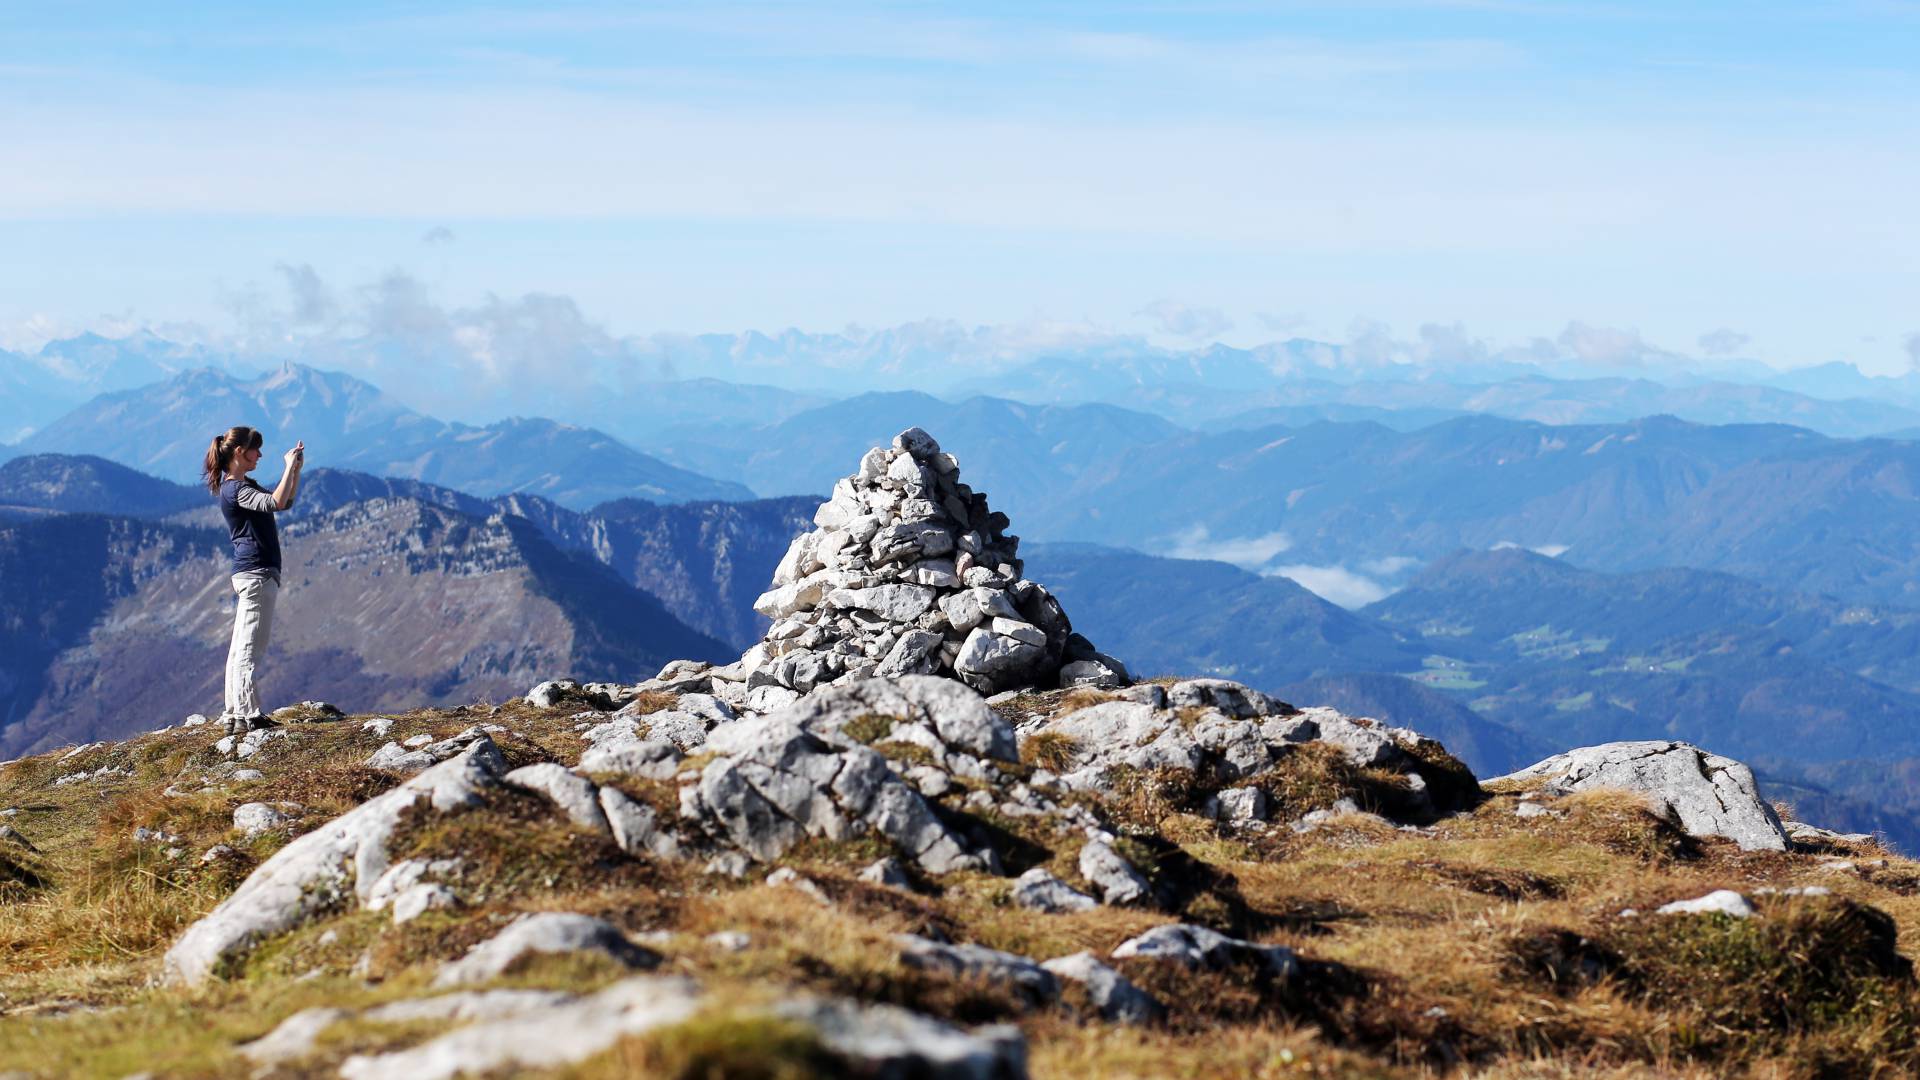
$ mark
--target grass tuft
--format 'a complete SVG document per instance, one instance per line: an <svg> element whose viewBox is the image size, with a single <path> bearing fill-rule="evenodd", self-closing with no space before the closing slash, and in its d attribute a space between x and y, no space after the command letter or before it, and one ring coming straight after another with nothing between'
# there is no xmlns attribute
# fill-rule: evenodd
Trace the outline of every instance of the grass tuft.
<svg viewBox="0 0 1920 1080"><path fill-rule="evenodd" d="M1067 733L1056 731L1043 731L1025 737L1020 743L1019 755L1021 763L1059 773L1071 770L1079 747L1077 738Z"/></svg>

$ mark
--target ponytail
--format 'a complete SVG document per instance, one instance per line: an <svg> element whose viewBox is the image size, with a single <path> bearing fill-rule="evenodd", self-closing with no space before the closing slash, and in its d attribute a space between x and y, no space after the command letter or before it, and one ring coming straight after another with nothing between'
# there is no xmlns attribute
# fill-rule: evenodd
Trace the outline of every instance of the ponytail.
<svg viewBox="0 0 1920 1080"><path fill-rule="evenodd" d="M241 449L257 449L263 444L263 437L259 431L245 426L236 426L212 439L203 461L203 479L210 494L217 495L235 452Z"/></svg>

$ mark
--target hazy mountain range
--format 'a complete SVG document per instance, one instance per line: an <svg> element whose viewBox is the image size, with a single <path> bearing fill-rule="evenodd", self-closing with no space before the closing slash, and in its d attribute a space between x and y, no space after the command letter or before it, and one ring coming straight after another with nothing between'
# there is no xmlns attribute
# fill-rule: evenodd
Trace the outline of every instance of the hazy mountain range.
<svg viewBox="0 0 1920 1080"><path fill-rule="evenodd" d="M1659 349L1626 335L1595 344L1585 327L1519 347L1491 348L1454 328L1423 327L1419 339L1402 343L1374 330L1344 344L1295 338L1242 349L1216 344L1177 349L1083 327L977 327L927 320L874 330L607 337L514 340L505 345L541 356L537 376L499 376L499 358L475 354L454 342L378 337L277 340L270 348L219 349L170 341L144 330L119 339L90 334L51 342L31 353L0 352L0 443L14 442L100 393L134 389L194 368L219 367L246 380L293 363L354 374L394 391L416 409L477 426L518 415L566 417L647 451L716 425L764 426L830 400L878 390L918 390L954 401L984 395L1035 404L1117 403L1189 426L1255 426L1276 421L1375 419L1400 428L1465 412L1558 424L1614 422L1663 413L1702 423L1789 423L1841 437L1920 428L1920 373L1871 377L1844 363L1780 370L1747 359L1694 357Z"/></svg>
<svg viewBox="0 0 1920 1080"><path fill-rule="evenodd" d="M102 395L56 419L13 448L14 453L88 453L185 483L196 482L207 445L215 435L236 424L258 428L269 437L261 476L278 477L280 455L297 439L304 440L312 462L434 482L484 494L527 491L580 509L613 498L636 495L664 502L752 498L746 487L697 475L635 450L600 431L543 419L508 419L481 428L443 421L412 411L363 380L289 364L265 375L244 379L213 368L191 369L157 384Z"/></svg>
<svg viewBox="0 0 1920 1080"><path fill-rule="evenodd" d="M1455 550L1513 545L1559 554L1579 565L1614 570L1690 564L1869 604L1920 604L1920 504L1913 499L1920 442L1840 439L1781 424L1702 425L1660 416L1614 424L1546 425L1473 413L1408 431L1364 421L1190 431L1158 416L1109 405L1030 405L982 396L954 402L911 392L865 394L820 405L763 426L718 423L644 452L598 430L533 418L477 428L424 416L351 376L291 366L251 380L196 368L154 385L100 396L55 421L9 453L82 451L190 483L207 438L234 419L307 440L313 464L415 478L484 496L512 492L539 495L577 510L629 495L657 503L825 492L862 450L914 422L933 429L1030 539L1084 541L1184 557L1219 558L1260 572L1285 574L1353 607L1403 586L1422 565Z"/></svg>
<svg viewBox="0 0 1920 1080"><path fill-rule="evenodd" d="M889 392L810 400L761 386L761 404L783 402L763 423L655 424L634 412L625 435L539 419L474 426L427 417L353 377L291 365L251 378L193 365L148 385L89 398L23 442L0 472L0 520L10 561L0 565L0 625L8 626L6 748L148 723L147 709L87 712L145 691L106 669L192 671L201 683L153 685L214 708L225 611L214 513L191 475L207 437L235 420L307 438L314 466L288 530L301 530L306 574L332 591L309 625L368 643L337 656L316 640L285 642L304 657L281 669L309 697L444 700L557 674L628 675L670 652L737 651L764 626L749 605L818 499L864 450L912 423L932 429L1027 539L1030 573L1056 587L1080 628L1111 651L1173 670L1210 672L1431 730L1488 772L1576 743L1671 734L1749 759L1842 822L1920 841L1919 806L1881 796L1903 759L1920 759L1920 664L1915 659L1920 530L1913 497L1920 446L1903 440L1837 438L1782 424L1695 424L1671 417L1550 425L1486 415L1487 396L1445 407L1371 390L1370 401L1295 401L1270 412L1243 393L1238 414L1195 431L1155 412L1113 405ZM396 552L425 550L435 559L351 576ZM1497 385L1516 401L1545 383L1534 377ZM1673 393L1720 394L1702 379ZM493 612L525 609L520 623L499 623ZM424 597L468 597L436 609ZM753 502L754 490L797 496ZM80 527L82 513L118 520Z"/></svg>
<svg viewBox="0 0 1920 1080"><path fill-rule="evenodd" d="M1490 775L1570 745L1620 738L1683 737L1753 761L1835 822L1920 844L1920 805L1865 798L1886 783L1865 761L1920 758L1920 611L1859 606L1703 570L1597 573L1525 551L1460 552L1433 562L1396 596L1353 612L1289 582L1213 561L1168 558L1084 544L1027 544L1028 572L1056 590L1081 631L1146 674L1202 672L1240 679L1303 704L1329 703L1430 731ZM520 689L519 683L559 674L629 676L669 654L729 655L758 637L765 623L749 609L791 536L807 526L814 498L659 506L627 499L580 513L532 495L484 499L417 481L315 469L289 522L289 618L277 692L378 708ZM37 458L0 465L0 553L0 626L9 627L5 748L132 731L186 702L212 709L230 601L224 592L224 543L204 494L95 459ZM122 516L135 505L161 520Z"/></svg>

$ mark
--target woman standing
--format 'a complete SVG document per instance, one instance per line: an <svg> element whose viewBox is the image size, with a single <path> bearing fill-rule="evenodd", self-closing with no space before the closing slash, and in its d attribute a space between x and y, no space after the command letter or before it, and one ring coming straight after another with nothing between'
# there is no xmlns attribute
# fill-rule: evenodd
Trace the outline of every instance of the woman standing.
<svg viewBox="0 0 1920 1080"><path fill-rule="evenodd" d="M237 597L234 625L226 670L223 720L230 735L272 725L261 708L255 677L257 663L267 644L281 578L281 556L274 514L293 506L305 447L302 441L285 453L286 470L273 492L266 491L248 476L259 464L263 439L260 431L239 425L214 438L205 456L203 478L211 494L217 497L229 529L233 552L232 584Z"/></svg>

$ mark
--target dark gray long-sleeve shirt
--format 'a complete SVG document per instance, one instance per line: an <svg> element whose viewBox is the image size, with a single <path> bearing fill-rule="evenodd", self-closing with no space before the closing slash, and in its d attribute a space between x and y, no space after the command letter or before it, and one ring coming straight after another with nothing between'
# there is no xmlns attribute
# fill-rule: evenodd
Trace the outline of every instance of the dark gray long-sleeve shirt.
<svg viewBox="0 0 1920 1080"><path fill-rule="evenodd" d="M220 506L229 528L233 551L233 574L261 570L269 571L275 581L280 582L281 556L275 516L277 509L273 495L249 478L228 479L222 481L219 493Z"/></svg>

